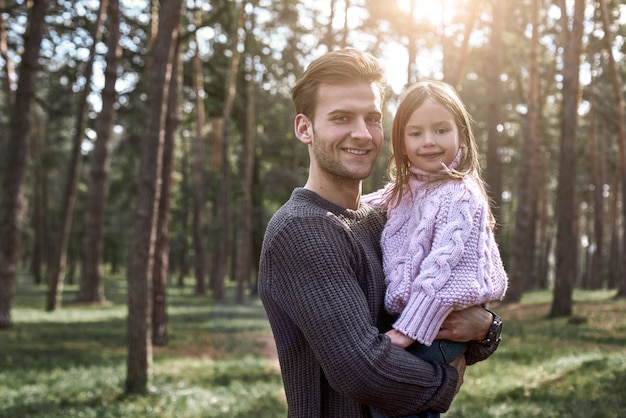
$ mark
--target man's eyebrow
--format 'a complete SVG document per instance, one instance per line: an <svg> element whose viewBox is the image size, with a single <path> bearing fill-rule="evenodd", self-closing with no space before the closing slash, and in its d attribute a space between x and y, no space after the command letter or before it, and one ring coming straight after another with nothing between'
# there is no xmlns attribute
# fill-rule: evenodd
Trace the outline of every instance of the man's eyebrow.
<svg viewBox="0 0 626 418"><path fill-rule="evenodd" d="M352 116L361 113L361 112L353 110L338 108L340 109L334 109L326 113L326 116L344 115L348 115ZM378 117L382 117L383 113L382 112L378 110L372 109L372 110L364 112L365 115L370 116L375 115Z"/></svg>
<svg viewBox="0 0 626 418"><path fill-rule="evenodd" d="M334 109L327 113L328 115L341 114L354 114L355 112L350 110L344 109Z"/></svg>

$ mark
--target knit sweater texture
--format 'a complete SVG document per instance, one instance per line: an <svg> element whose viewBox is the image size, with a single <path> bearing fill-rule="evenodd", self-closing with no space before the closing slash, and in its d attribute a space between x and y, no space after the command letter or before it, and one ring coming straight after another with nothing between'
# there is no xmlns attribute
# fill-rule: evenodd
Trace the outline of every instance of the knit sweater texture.
<svg viewBox="0 0 626 418"><path fill-rule="evenodd" d="M383 309L384 293L384 276L381 262L380 235L385 223L385 216L381 211L366 203L354 211L339 207L308 190L296 189L287 203L272 217L265 233L259 271L259 292L275 338L288 407L288 417L369 417L368 405L392 417L424 410L444 412L448 409L453 397L458 378L458 372L450 366L426 362L391 344L389 338L381 333L389 329L390 323ZM468 363L486 358L495 350L495 346L489 350L480 349L468 355Z"/></svg>
<svg viewBox="0 0 626 418"><path fill-rule="evenodd" d="M459 180L432 181L430 173L411 167L412 176L399 204L389 204L388 218L381 240L386 286L385 308L391 314L399 316L392 327L425 345L431 345L449 312L501 299L506 292L508 280L490 223L488 203L476 178L469 177Z"/></svg>

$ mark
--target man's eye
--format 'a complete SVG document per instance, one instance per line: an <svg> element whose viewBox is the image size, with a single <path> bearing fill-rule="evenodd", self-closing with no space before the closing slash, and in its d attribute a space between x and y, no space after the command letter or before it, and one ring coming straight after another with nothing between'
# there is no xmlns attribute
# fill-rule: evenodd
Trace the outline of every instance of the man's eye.
<svg viewBox="0 0 626 418"><path fill-rule="evenodd" d="M370 117L369 119L369 123L373 123L376 124L381 122L381 118L379 117Z"/></svg>

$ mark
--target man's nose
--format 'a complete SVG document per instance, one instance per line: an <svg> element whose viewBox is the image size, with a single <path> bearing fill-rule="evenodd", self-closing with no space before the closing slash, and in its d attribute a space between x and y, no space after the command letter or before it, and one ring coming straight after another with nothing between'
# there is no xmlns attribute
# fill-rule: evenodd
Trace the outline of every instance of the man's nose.
<svg viewBox="0 0 626 418"><path fill-rule="evenodd" d="M352 137L356 139L371 139L372 137L371 133L370 133L368 125L366 121L362 119L356 119L355 124L352 131Z"/></svg>

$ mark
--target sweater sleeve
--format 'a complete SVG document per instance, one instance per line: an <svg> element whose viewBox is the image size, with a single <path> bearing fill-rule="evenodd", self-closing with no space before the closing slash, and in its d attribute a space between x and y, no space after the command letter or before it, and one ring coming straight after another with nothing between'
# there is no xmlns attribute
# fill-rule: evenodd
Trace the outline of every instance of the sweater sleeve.
<svg viewBox="0 0 626 418"><path fill-rule="evenodd" d="M382 188L378 190L368 194L361 196L361 202L376 206L383 208L386 208L388 204L389 196L392 184L388 183Z"/></svg>
<svg viewBox="0 0 626 418"><path fill-rule="evenodd" d="M425 206L426 217L419 221L434 224L431 249L424 258L418 258L409 262L404 274L418 274L411 278L410 295L406 299L406 305L394 325L395 329L426 345L432 344L444 320L452 310L458 310L484 303L494 299L494 290L489 276L498 273L492 270L492 249L485 238L488 231L486 203L476 191L468 188L464 182L447 182L439 187L437 191L426 197L430 200ZM412 236L410 246L417 246L421 237ZM498 255L497 265L501 268L501 262ZM502 278L498 275L497 279L500 283ZM421 265L414 265L420 261Z"/></svg>
<svg viewBox="0 0 626 418"><path fill-rule="evenodd" d="M309 352L315 357L328 381L335 390L350 398L372 406L390 415L401 415L428 409L443 412L448 408L453 398L458 378L456 370L446 365L427 363L392 345L387 337L381 334L372 322L366 296L356 278L356 270L362 261L357 259L356 243L329 216L325 219L292 220L289 225L276 233L266 245L264 266L272 266L273 271L262 274L269 279L263 289L263 298L274 300L269 310L279 309L285 313L275 314L284 318L274 332L292 336L289 340L294 342L278 347L281 356L302 356ZM301 387L302 382L315 381L315 377L298 375L299 379L283 379L287 382L297 380L298 384L293 387L286 387L286 391L309 390ZM308 373L305 369L294 373Z"/></svg>

